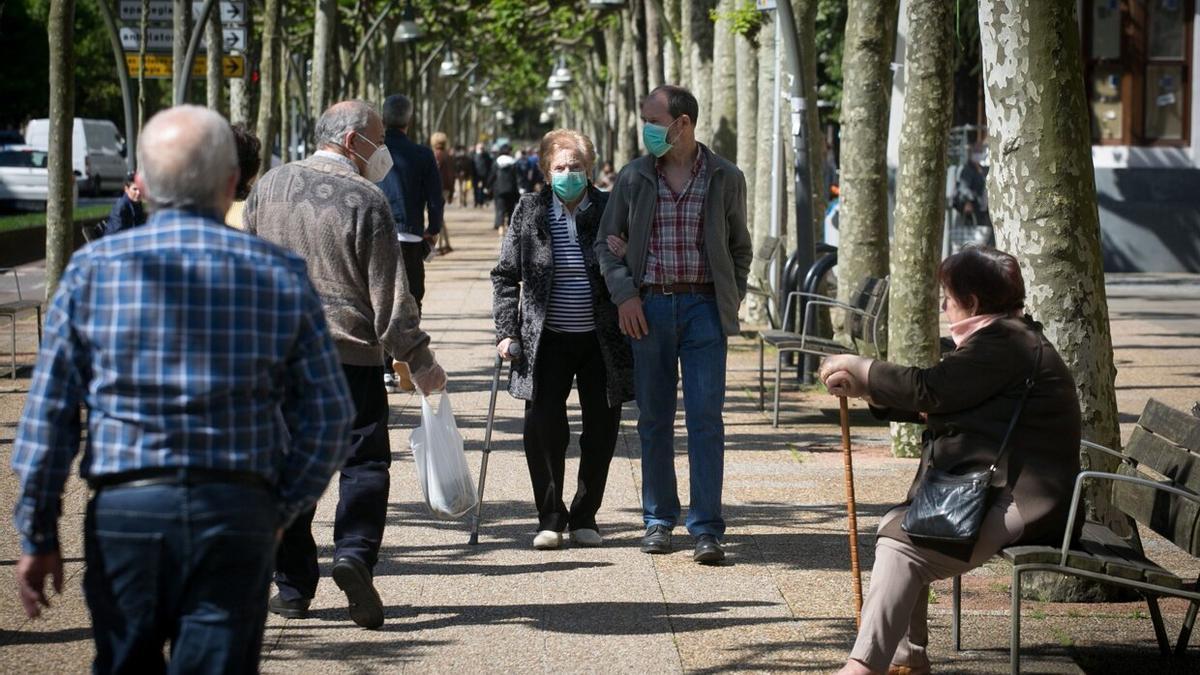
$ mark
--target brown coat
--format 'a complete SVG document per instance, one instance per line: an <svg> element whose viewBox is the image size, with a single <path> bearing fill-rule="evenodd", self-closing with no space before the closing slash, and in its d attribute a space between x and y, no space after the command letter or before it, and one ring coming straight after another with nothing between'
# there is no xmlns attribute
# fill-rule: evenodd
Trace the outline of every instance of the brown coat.
<svg viewBox="0 0 1200 675"><path fill-rule="evenodd" d="M959 474L986 470L993 461L1037 356L1037 341L1042 340L1042 356L1035 383L1011 437L1005 458L997 471L994 488L1009 488L1026 527L1018 544L1060 544L1076 475L1079 471L1080 411L1074 382L1069 369L1029 317L1000 320L978 331L937 365L926 369L876 361L870 368L869 387L875 416L894 421L917 421L916 412L928 413L927 440L918 471L904 504L910 503L922 475L931 462L929 438L933 437L933 464L941 470ZM881 536L909 542L900 525L903 519L896 519L880 531ZM964 553L954 547L945 547L944 553Z"/></svg>

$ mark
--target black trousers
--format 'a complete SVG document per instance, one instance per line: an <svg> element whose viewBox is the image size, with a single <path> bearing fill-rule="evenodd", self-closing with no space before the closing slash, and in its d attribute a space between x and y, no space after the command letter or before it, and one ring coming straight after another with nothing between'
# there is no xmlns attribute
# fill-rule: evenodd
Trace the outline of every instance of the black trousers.
<svg viewBox="0 0 1200 675"><path fill-rule="evenodd" d="M334 558L349 557L357 559L371 569L376 564L386 522L390 477L391 454L388 435L388 405L382 377L383 367L342 365L354 401L356 413L350 440L352 453L341 471L338 485L339 495L334 524ZM314 598L318 580L317 548L311 530L315 507L303 513L285 530L276 554L275 581L283 599Z"/></svg>
<svg viewBox="0 0 1200 675"><path fill-rule="evenodd" d="M608 406L606 373L596 333L563 333L545 329L538 350L535 374L535 399L526 403L523 437L525 452L539 517L539 530L597 529L596 514L600 508L618 433L622 406ZM573 380L577 380L582 415L581 454L576 492L570 510L566 508L562 499L566 452L570 437L566 403Z"/></svg>
<svg viewBox="0 0 1200 675"><path fill-rule="evenodd" d="M509 222L520 196L517 192L510 194L494 194L494 208L495 210L494 229L498 229L502 226L506 226Z"/></svg>
<svg viewBox="0 0 1200 675"><path fill-rule="evenodd" d="M401 250L409 289L420 309L425 293L425 274L424 259L431 246L425 241L420 242L401 242Z"/></svg>

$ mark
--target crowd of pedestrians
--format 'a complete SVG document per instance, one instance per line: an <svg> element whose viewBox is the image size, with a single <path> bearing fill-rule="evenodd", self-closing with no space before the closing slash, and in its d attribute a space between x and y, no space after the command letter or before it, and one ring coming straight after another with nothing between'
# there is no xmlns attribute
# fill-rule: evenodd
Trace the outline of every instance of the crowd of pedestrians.
<svg viewBox="0 0 1200 675"><path fill-rule="evenodd" d="M168 640L172 669L254 673L268 611L293 619L306 619L319 582L317 544L311 531L317 499L338 474L332 573L354 623L371 630L384 624L383 601L373 583L391 497L388 390L440 391L448 380L421 325L426 263L446 231L443 212L455 195L481 209L491 201L502 245L492 275L496 352L511 363L509 392L526 403L522 437L536 516L535 550L603 546L598 519L625 402L636 400L642 476L642 553L670 554L678 525L688 530L694 562L714 565L724 560L724 411L729 336L736 335L752 257L743 172L695 138L700 105L687 89L664 84L640 101L645 154L616 172L610 162L597 171L595 144L578 130L554 129L536 147L453 148L445 134L434 134L428 146L409 137L414 105L406 95L390 95L379 108L355 99L334 104L318 118L315 153L257 176L260 145L251 133L202 108L180 105L153 116L140 136L138 168L113 216L124 223L73 256L48 309L44 340L14 444L13 463L21 484L15 518L23 552L16 568L20 601L31 618L48 606L45 583L63 584L58 525L62 493L86 427L86 448L78 471L94 491L85 519L85 594L93 620L97 672L161 670ZM820 375L832 393L865 397L880 418L925 422L959 470L999 464L984 441L1009 415L1015 392L1033 393L1009 454L979 541L959 550L929 545L901 529L906 504L883 517L871 590L847 672L927 672L924 589L930 581L970 570L1011 542L1038 543L1061 535L1064 502L1078 465L1078 405L1069 373L1035 323L1021 315L1025 291L1015 259L1003 253L970 249L948 259L939 271L956 351L932 369L908 368L851 356L828 359ZM569 507L564 501L565 459L571 433L566 406L574 385L582 418L577 486ZM673 461L678 390L683 389L690 492L684 519ZM136 223L141 201L148 205L148 221Z"/></svg>

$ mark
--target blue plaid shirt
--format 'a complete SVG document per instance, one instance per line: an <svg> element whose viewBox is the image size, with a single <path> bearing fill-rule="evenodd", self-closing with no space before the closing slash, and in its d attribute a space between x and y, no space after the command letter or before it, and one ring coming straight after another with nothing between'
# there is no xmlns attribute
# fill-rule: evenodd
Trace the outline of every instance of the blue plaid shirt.
<svg viewBox="0 0 1200 675"><path fill-rule="evenodd" d="M88 435L80 470L84 479L148 468L197 468L257 473L276 487L281 525L314 503L347 456L354 405L317 295L299 256L194 212L166 211L155 214L146 226L104 238L73 255L47 312L44 339L16 437L12 463L21 487L14 518L25 553L55 552L63 487L81 443L80 403L88 406Z"/></svg>

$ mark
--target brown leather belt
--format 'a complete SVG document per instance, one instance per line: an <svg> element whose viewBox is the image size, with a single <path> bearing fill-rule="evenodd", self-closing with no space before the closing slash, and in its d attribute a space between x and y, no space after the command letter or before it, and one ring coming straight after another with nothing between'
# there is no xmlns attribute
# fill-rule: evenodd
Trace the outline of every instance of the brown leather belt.
<svg viewBox="0 0 1200 675"><path fill-rule="evenodd" d="M715 283L709 283L691 284L685 283L678 283L674 284L646 284L641 287L642 292L649 294L663 295L686 294L715 295Z"/></svg>

